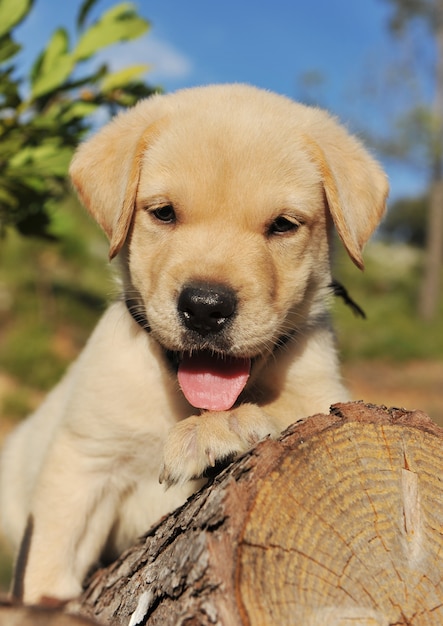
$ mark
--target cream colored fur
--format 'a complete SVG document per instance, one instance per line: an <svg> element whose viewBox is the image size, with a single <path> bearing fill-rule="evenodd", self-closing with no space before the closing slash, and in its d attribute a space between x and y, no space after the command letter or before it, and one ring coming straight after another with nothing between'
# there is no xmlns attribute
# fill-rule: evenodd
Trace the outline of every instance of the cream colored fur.
<svg viewBox="0 0 443 626"><path fill-rule="evenodd" d="M338 372L336 353L327 311L330 276L330 233L333 223L352 260L362 268L362 248L383 215L388 186L382 170L357 141L324 112L248 86L226 85L193 89L148 99L119 116L79 148L71 167L72 180L84 204L109 237L112 256L120 256L126 295L150 326L150 333L135 322L122 300L110 306L76 362L38 410L16 429L6 443L1 463L0 508L4 530L18 549L28 518L33 520L29 547L24 547L17 577L26 602L36 602L46 595L64 599L78 595L88 569L104 554L113 559L164 514L181 504L198 486L192 481L218 460L246 451L257 439L276 435L297 419L328 410L332 403L348 399ZM238 296L238 314L222 337L228 353L254 358L251 377L236 406L228 412L197 412L185 399L165 355L168 349L179 353L197 348L176 312L179 291L194 280L226 285ZM284 234L272 233L269 226L282 215L299 227ZM172 205L177 216L173 225L157 220L153 210ZM160 473L169 490L158 483Z"/></svg>

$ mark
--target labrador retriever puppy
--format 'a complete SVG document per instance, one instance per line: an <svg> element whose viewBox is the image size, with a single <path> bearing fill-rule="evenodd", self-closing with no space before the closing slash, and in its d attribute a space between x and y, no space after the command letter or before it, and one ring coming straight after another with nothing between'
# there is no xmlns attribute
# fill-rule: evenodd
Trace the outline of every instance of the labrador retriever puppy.
<svg viewBox="0 0 443 626"><path fill-rule="evenodd" d="M387 193L386 175L360 144L324 111L294 103L287 98L244 85L224 85L196 88L150 98L123 113L80 147L73 160L70 174L81 201L110 238L110 258L119 256L123 277L123 297L108 308L76 362L38 410L16 429L7 441L2 458L0 505L4 530L19 550L14 593L30 603L48 596L66 600L80 593L87 570L100 558L113 559L164 514L181 504L197 487L196 479L217 462L235 457L266 436L275 437L294 421L329 409L330 404L349 398L340 378L328 311L331 288L330 263L333 225L355 265L363 268L362 249L383 215Z"/></svg>

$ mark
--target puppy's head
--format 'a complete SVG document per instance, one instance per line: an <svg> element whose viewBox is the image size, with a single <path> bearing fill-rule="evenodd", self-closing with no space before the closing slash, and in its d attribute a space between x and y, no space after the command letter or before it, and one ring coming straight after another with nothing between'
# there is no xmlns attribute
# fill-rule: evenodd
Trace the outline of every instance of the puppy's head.
<svg viewBox="0 0 443 626"><path fill-rule="evenodd" d="M285 98L247 86L236 85L199 88L147 99L118 117L79 149L71 166L71 177L84 204L109 236L111 258L121 251L126 277L126 296L139 320L147 325L168 354L179 361L179 380L191 404L201 408L220 409L231 407L246 382L251 361L272 351L288 337L316 323L324 313L324 298L329 283L330 231L333 223L352 260L362 269L362 248L383 215L388 184L379 166L354 139L325 112L300 105Z"/></svg>

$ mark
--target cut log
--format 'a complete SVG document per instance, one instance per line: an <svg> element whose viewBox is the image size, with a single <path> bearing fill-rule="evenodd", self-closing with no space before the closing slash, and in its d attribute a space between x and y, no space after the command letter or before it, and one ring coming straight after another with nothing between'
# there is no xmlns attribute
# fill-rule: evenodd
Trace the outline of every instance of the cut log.
<svg viewBox="0 0 443 626"><path fill-rule="evenodd" d="M227 468L183 506L150 530L148 534L111 566L96 573L80 599L68 605L68 609L110 625L194 625L255 626L262 625L339 626L443 625L443 431L422 412L351 403L332 406L331 415L316 415L289 428L278 441L266 440Z"/></svg>
<svg viewBox="0 0 443 626"><path fill-rule="evenodd" d="M6 598L0 596L0 626L100 626L96 621L77 615L72 615L65 612L59 607L39 606L25 606L12 602Z"/></svg>

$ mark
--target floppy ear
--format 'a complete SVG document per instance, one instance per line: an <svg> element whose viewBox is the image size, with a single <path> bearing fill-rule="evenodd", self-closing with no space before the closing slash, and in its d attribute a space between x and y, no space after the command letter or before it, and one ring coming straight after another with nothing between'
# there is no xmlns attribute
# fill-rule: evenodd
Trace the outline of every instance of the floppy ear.
<svg viewBox="0 0 443 626"><path fill-rule="evenodd" d="M330 117L326 113L322 112L326 117L326 123L320 136L315 137L311 135L307 138L310 152L320 169L329 210L338 233L351 259L360 269L364 268L362 253L363 247L381 220L386 208L386 201L389 189L387 178L379 164L373 159L356 138L350 135Z"/></svg>
<svg viewBox="0 0 443 626"><path fill-rule="evenodd" d="M152 122L146 114L146 109L154 108L146 101L133 109L118 116L94 136L79 147L70 165L70 175L74 186L82 202L110 239L110 259L114 258L121 248L127 236L134 210L143 156L149 145L159 133L160 122Z"/></svg>

